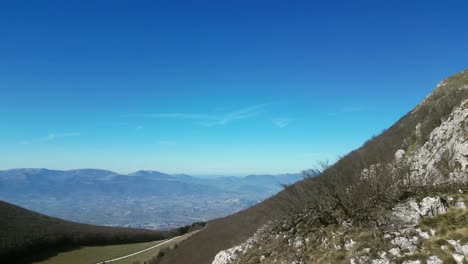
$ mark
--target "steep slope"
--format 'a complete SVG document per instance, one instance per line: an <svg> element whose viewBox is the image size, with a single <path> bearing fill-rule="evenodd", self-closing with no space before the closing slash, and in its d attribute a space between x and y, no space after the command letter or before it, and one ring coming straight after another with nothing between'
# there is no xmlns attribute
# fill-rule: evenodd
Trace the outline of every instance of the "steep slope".
<svg viewBox="0 0 468 264"><path fill-rule="evenodd" d="M381 163L372 165L362 171L360 181L349 186L349 193L341 196L345 211L338 207L328 215L323 215L323 211L312 208L298 214L292 213L281 221L271 224L256 232L255 236L238 246L218 254L214 263L218 264L237 263L254 263L260 260L265 263L274 263L278 260L301 263L413 263L463 263L468 260L468 211L465 203L468 184L468 123L468 100L464 100L439 126L434 129L422 147L409 149L406 153L403 149L397 150L393 162L385 164ZM366 194L361 196L353 192L352 187L358 187L359 192ZM353 204L353 200L365 205L366 209ZM322 197L317 203L324 201L327 197ZM392 184L380 184L389 180ZM372 187L375 191L369 191L368 186ZM381 196L373 198L373 194ZM420 134L416 128L415 134ZM317 221L322 216L328 216Z"/></svg>
<svg viewBox="0 0 468 264"><path fill-rule="evenodd" d="M99 245L129 243L152 241L164 239L179 235L187 231L191 227L176 229L169 231L161 231L97 226L82 224L66 221L34 212L2 201L0 201L0 262L5 263L25 263L47 257L61 251L72 249L80 246L91 245Z"/></svg>
<svg viewBox="0 0 468 264"><path fill-rule="evenodd" d="M307 224L308 221L298 221L294 226L284 221L282 225L267 225L257 231L254 235L244 242L232 248L219 252L212 264L277 263L331 263L389 264L393 263L418 264L466 263L468 256L468 212L465 202L468 196L463 193L453 192L438 192L427 196L410 198L399 203L391 210L378 210L384 221L379 225L373 225L344 221L338 224L318 225ZM280 228L284 226L291 229Z"/></svg>
<svg viewBox="0 0 468 264"><path fill-rule="evenodd" d="M442 81L430 95L413 110L380 135L368 141L360 148L348 154L330 167L325 167L320 176L299 182L261 204L234 215L209 222L206 229L181 244L176 251L170 252L162 259L160 263L211 263L217 251L229 248L244 241L268 222L270 227L280 225L280 229L294 230L296 224L311 224L315 229L347 220L360 223L375 224L379 213L378 208L392 206L409 195L427 190L430 184L442 182L449 184L466 183L467 164L456 159L466 158L467 131L465 110L467 106L468 92L468 69ZM455 146L448 151L442 138L448 133L447 142ZM449 126L446 120L459 120ZM257 263L261 259L255 259L253 263ZM400 162L403 157L406 162Z"/></svg>

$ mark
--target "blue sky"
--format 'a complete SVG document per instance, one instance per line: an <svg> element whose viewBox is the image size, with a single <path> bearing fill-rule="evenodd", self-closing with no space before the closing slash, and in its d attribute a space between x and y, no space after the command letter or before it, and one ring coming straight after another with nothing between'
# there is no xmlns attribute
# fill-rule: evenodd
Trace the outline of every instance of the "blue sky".
<svg viewBox="0 0 468 264"><path fill-rule="evenodd" d="M14 1L0 5L0 168L43 167L55 169L98 168L124 172L146 169L201 175L233 175L296 172L309 168L318 160L333 159L358 147L367 139L388 127L410 110L430 92L441 79L468 67L468 1L322 1L84 1L45 1Z"/></svg>

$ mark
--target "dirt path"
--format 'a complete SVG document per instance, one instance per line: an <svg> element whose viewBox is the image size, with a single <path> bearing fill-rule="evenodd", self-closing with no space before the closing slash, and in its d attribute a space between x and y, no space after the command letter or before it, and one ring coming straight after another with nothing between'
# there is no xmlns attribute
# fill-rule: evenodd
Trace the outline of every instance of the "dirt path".
<svg viewBox="0 0 468 264"><path fill-rule="evenodd" d="M170 242L176 239L181 237L182 236L177 236L158 244L137 252L120 257L108 260L102 261L95 264L100 264L112 262L120 260L136 255L144 252L155 248Z"/></svg>

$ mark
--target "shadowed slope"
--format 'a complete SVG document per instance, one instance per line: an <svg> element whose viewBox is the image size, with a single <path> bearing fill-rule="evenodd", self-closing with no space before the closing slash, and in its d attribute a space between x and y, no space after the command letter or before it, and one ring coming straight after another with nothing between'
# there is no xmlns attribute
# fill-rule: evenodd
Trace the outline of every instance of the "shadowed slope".
<svg viewBox="0 0 468 264"><path fill-rule="evenodd" d="M120 244L152 241L166 239L187 232L189 228L182 228L169 231L158 231L139 229L122 228L98 226L75 223L44 215L1 201L0 202L0 262L5 263L28 263L34 260L44 259L59 252L68 250L82 246Z"/></svg>

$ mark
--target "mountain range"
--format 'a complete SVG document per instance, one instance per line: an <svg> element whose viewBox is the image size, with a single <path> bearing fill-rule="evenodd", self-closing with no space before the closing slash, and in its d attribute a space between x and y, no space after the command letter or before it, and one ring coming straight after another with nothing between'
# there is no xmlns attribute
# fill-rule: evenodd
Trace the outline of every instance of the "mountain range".
<svg viewBox="0 0 468 264"><path fill-rule="evenodd" d="M257 203L281 190L281 184L291 184L301 179L301 174L267 175L251 175L244 177L195 177L183 174L172 175L156 171L143 170L125 175L106 170L88 169L63 171L59 170L37 169L14 169L0 171L0 200L10 202L38 212L68 220L92 224L138 227L157 229L166 229L228 215Z"/></svg>

